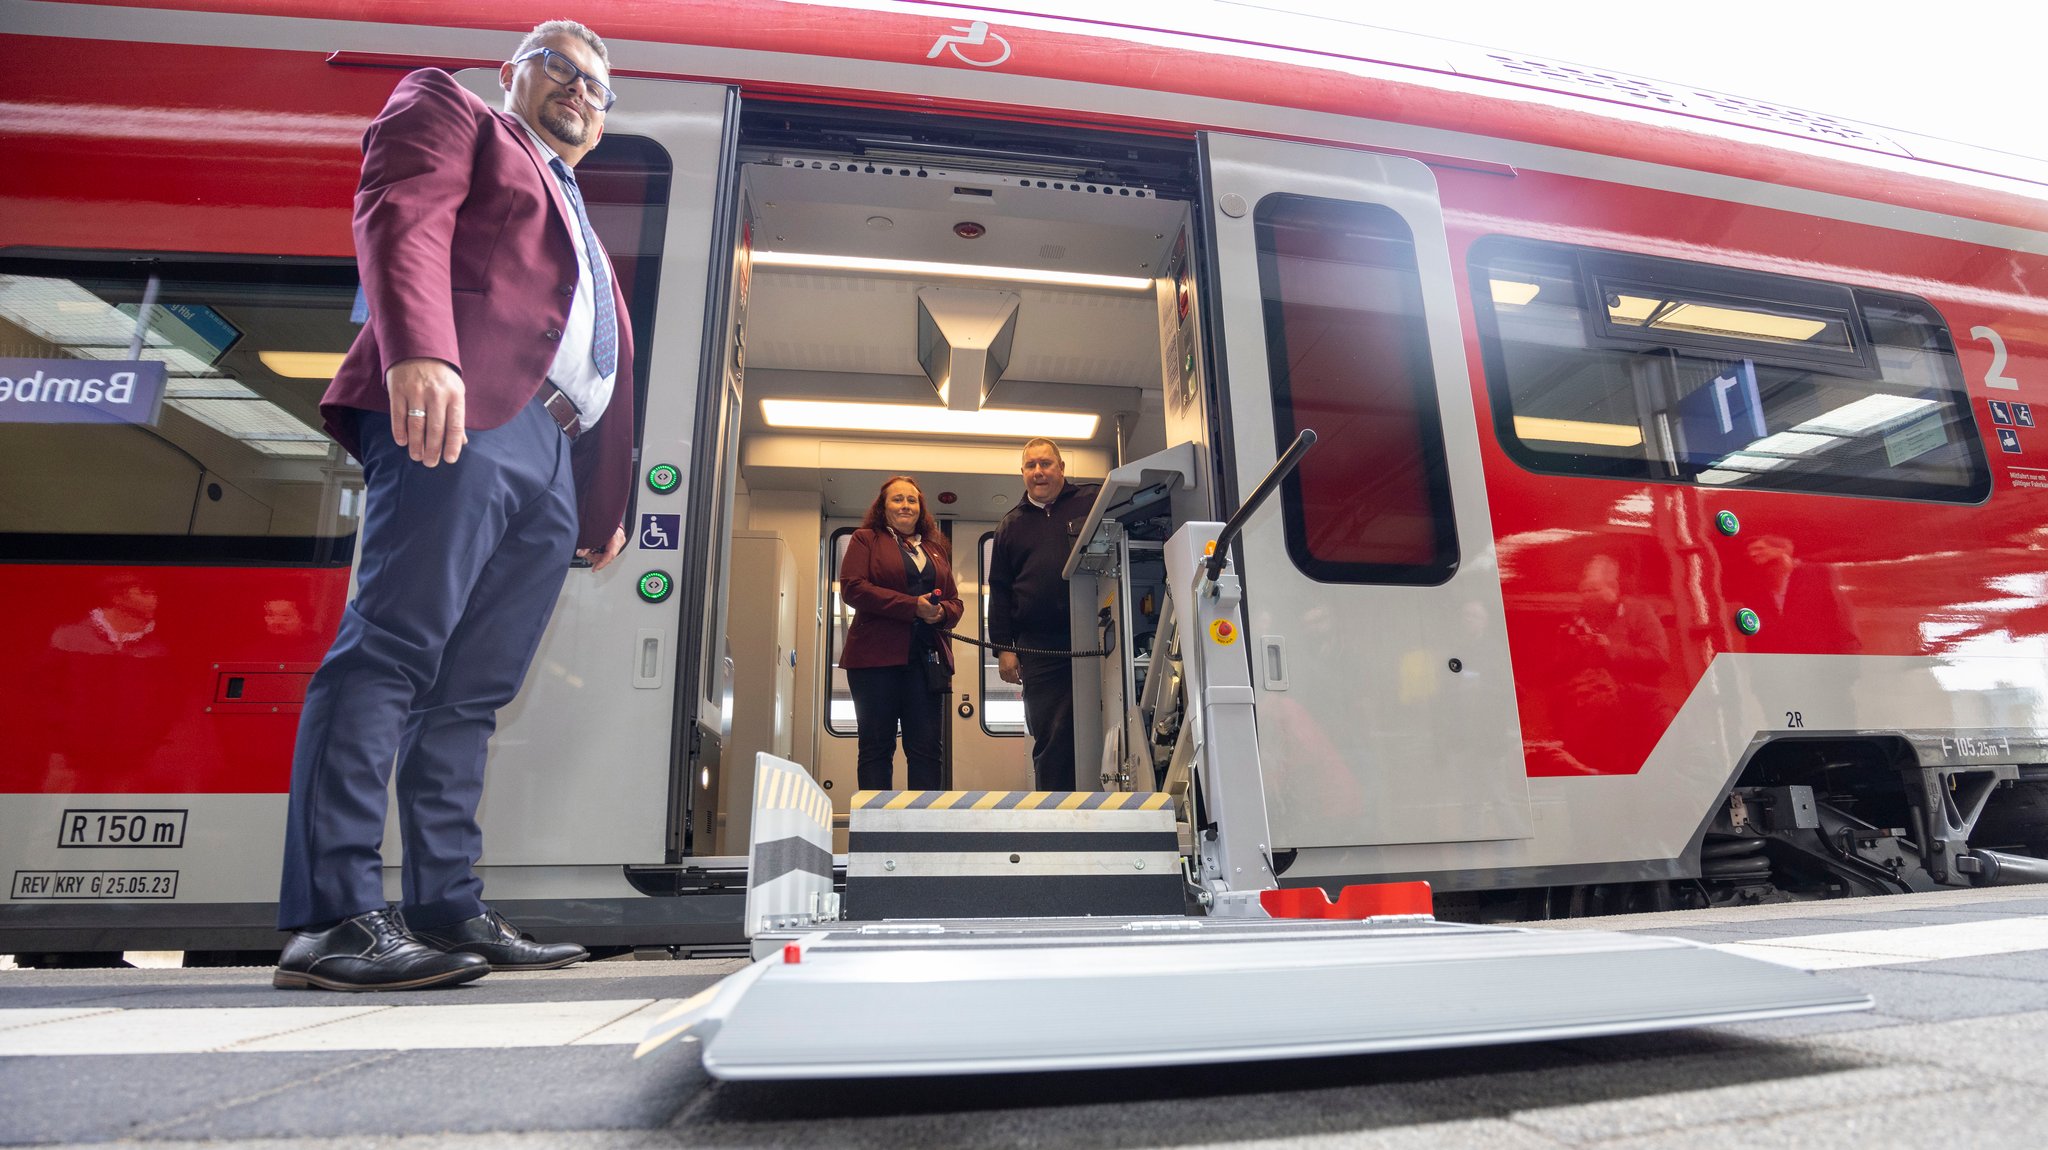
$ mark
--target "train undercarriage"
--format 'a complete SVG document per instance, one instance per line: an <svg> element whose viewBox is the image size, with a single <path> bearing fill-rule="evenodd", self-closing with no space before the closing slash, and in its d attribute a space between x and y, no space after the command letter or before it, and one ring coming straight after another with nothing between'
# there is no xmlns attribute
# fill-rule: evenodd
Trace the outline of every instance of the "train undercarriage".
<svg viewBox="0 0 2048 1150"><path fill-rule="evenodd" d="M2048 763L1925 765L1914 738L1892 735L1848 740L1786 739L1759 748L1707 825L1693 857L1698 877L1537 887L1512 891L1448 891L1436 896L1439 916L1484 922L1586 917L1921 892L1947 888L2048 882Z"/></svg>

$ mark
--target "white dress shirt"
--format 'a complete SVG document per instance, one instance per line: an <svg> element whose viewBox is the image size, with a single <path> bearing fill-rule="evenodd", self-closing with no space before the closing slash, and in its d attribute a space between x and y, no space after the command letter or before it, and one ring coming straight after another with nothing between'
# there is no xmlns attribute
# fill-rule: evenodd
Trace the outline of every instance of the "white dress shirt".
<svg viewBox="0 0 2048 1150"><path fill-rule="evenodd" d="M570 217L564 221L577 256L577 279L569 314L547 379L577 406L582 430L589 431L604 413L613 393L615 374L599 375L592 357L595 323L595 307L589 258L580 229L573 217L573 207L567 207ZM521 126L540 149L548 177L559 189L560 179L547 161L560 155L522 120ZM617 324L623 334L627 318L621 313Z"/></svg>

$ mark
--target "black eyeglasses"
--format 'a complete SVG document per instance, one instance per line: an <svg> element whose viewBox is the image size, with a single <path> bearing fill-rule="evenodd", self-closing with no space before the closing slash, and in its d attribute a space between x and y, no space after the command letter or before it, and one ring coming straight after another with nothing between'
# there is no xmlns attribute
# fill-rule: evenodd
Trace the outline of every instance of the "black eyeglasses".
<svg viewBox="0 0 2048 1150"><path fill-rule="evenodd" d="M617 95L609 86L590 75L562 54L550 48L541 47L516 57L512 62L518 64L540 56L542 69L552 79L563 86L573 86L579 79L599 104L601 110L608 111L616 103Z"/></svg>

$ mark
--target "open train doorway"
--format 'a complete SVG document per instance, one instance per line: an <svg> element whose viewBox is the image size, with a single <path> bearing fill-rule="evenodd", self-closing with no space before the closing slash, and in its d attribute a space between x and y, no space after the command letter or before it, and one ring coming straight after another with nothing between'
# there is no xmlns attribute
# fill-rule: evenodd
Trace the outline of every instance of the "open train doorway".
<svg viewBox="0 0 2048 1150"><path fill-rule="evenodd" d="M843 546L890 475L915 475L948 538L965 613L956 633L981 639L988 596L983 575L996 526L1021 497L1020 455L1024 441L1039 434L1059 442L1072 482L1097 482L1119 464L1185 441L1209 443L1201 367L1193 142L1029 125L970 123L845 110L766 106L743 112L720 406L700 425L723 458L701 591L700 685L685 700L692 755L679 777L685 852L700 860L744 855L754 754L766 750L805 765L829 792L841 821L854 791L857 721L838 658L852 617L837 592ZM1033 781L1019 689L1001 681L993 654L956 641L955 672L945 703L945 782L954 789L1028 789ZM1103 724L1095 666L1076 673L1077 757L1082 787L1095 787ZM900 745L894 778L905 784Z"/></svg>

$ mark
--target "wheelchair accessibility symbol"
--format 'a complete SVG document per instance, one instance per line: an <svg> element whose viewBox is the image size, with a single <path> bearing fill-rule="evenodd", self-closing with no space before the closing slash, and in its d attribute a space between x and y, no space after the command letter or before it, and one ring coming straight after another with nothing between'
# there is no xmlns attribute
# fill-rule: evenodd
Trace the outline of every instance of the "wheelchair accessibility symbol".
<svg viewBox="0 0 2048 1150"><path fill-rule="evenodd" d="M639 548L646 550L675 550L679 547L680 514L642 514L638 540Z"/></svg>
<svg viewBox="0 0 2048 1150"><path fill-rule="evenodd" d="M953 26L951 33L939 37L927 55L927 59L936 59L949 50L959 61L975 67L993 67L1002 64L1010 57L1011 49L1006 39L999 34L991 32L986 22L976 21L966 26Z"/></svg>

